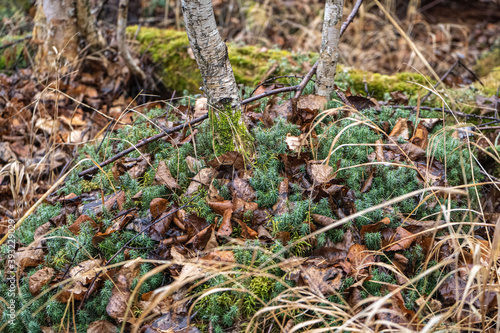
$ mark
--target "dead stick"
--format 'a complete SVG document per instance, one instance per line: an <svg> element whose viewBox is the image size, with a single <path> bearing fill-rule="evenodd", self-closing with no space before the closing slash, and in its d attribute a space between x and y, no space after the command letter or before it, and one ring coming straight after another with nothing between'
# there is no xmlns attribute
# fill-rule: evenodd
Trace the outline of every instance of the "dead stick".
<svg viewBox="0 0 500 333"><path fill-rule="evenodd" d="M461 117L472 118L484 119L491 120L498 120L498 119L494 117L484 116L472 114L465 113L458 111L453 111L448 109L444 109L444 112L451 114L454 114ZM443 108L439 107L431 107L421 106L420 108L421 110L434 111L443 111ZM396 106L389 106L392 108L399 108L407 110L412 110L416 109L416 106L400 106L394 105Z"/></svg>
<svg viewBox="0 0 500 333"><path fill-rule="evenodd" d="M302 93L308 83L312 77L315 73L317 69L319 62L320 61L316 61L316 62L298 86L297 92L296 93L294 97L296 99L298 99Z"/></svg>
<svg viewBox="0 0 500 333"><path fill-rule="evenodd" d="M25 37L12 42L7 44L1 45L0 46L0 50L1 50L22 42L24 41L32 38L32 35L29 35Z"/></svg>
<svg viewBox="0 0 500 333"><path fill-rule="evenodd" d="M444 81L444 80L454 69L460 62L459 58L440 79L440 81L436 83L432 90L434 90L438 87L440 83ZM433 91L430 91L422 98L421 103L422 103L431 95Z"/></svg>
<svg viewBox="0 0 500 333"><path fill-rule="evenodd" d="M268 96L273 95L280 93L292 91L296 91L298 89L299 85L295 86L293 86L280 88L272 90L269 91L249 98L242 101L240 105L244 105L260 99Z"/></svg>
<svg viewBox="0 0 500 333"><path fill-rule="evenodd" d="M141 147L161 138L169 134L183 129L187 126L196 124L208 118L208 114L199 117L194 119L181 125L173 127L155 135L141 141L135 145L119 153L99 164L100 168L101 167L105 166L117 160L135 150ZM83 171L78 174L79 177L89 174L93 174L99 169L96 165Z"/></svg>

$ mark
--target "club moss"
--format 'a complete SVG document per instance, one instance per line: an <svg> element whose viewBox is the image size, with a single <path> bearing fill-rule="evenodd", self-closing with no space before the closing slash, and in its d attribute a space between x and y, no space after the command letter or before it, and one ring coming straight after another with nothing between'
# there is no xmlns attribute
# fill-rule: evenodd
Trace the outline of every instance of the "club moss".
<svg viewBox="0 0 500 333"><path fill-rule="evenodd" d="M107 166L90 180L82 180L76 174L93 163L86 162L75 170L66 182L64 192L79 194L95 189L102 190L104 196L113 193L113 188L124 191L126 195L125 207L139 206L139 215L144 217L152 199L161 197L184 204L189 199L182 195L195 175L187 166L186 157L198 155L210 160L214 155L212 129L207 123L198 127L199 132L196 138L196 150L192 143L176 146L162 140L141 149L141 153L150 153L153 157L151 163L155 168L162 159L182 189L176 191L150 183L156 174L150 166L144 176L134 180L127 173L115 179L112 174L112 165ZM365 125L356 125L343 132L335 146L339 148L330 157L330 165L337 174L337 179L355 192L355 208L359 211L423 187L418 181L416 172L408 168L381 165L372 167L374 174L373 184L369 190L361 192L362 187L371 172L370 167L361 164L369 162L368 155L374 151L372 147L361 144L371 144L384 137ZM240 321L244 322L264 306L258 299L268 302L293 283L287 280L286 285L270 277L255 275L243 276L243 269L234 269L235 282L223 276L217 276L193 292L202 292L212 287L229 286L248 289L252 294L230 291L219 292L203 298L198 304L195 322L202 327L212 321L215 332L220 332ZM256 200L260 208L272 208L279 196L278 189L284 175L284 167L278 155L292 153L287 147L285 140L287 134L300 135L299 127L277 118L273 127L267 129L258 124L253 131L256 146L250 183L256 192ZM91 244L94 232L89 224L83 224L79 236L73 235L64 225L51 233L55 237L46 241L46 265L60 271L73 261L78 262L98 255L108 260L136 234L131 231L113 233L96 247ZM288 195L289 212L271 218L269 231L275 236L280 232L289 232L292 242L311 232L311 213L337 218L327 199L311 200L298 185L291 183ZM446 173L451 186L468 183L481 180L481 175L477 166L470 167L470 153L462 141L453 138L451 130L445 130L438 125L431 134L432 145L427 154L442 162L446 159ZM122 150L150 135L160 131L149 123L140 119L132 126L122 128L103 141L82 147L79 152L78 161L89 157L99 162L112 155L115 149ZM66 306L50 299L56 292L50 292L24 309L18 316L14 332L39 332L42 325L57 328L64 316ZM268 261L263 270L279 278L286 276L279 268L267 268L278 260L271 255L284 249L279 241L265 247L259 243L247 243L253 246L262 246L255 256L252 250L242 247L234 252L237 263L255 268ZM76 318L78 331L85 331L91 320L108 319L105 309L112 287L107 281L100 290L88 299ZM330 118L317 127L317 159L326 159L334 138L353 121L345 119L336 123ZM29 217L16 237L21 246L32 242L35 229L59 213L61 205L43 205L35 214ZM305 241L301 242L285 255L307 256L318 247L324 246L328 239L335 243L341 242L349 224L317 236L317 243ZM399 118L406 118L415 123L417 117L406 110L383 108L379 110L363 110L363 118L382 128L382 122L388 122L392 128ZM355 220L356 227L375 222L386 216L397 222L396 212L410 214L420 198L410 198L393 206L394 213L378 210ZM217 217L206 202L206 189L200 189L186 209L214 223ZM381 296L381 283L395 283L393 275L373 268L373 279L364 284L364 295ZM143 234L131 243L130 258L145 257L156 243ZM403 253L409 259L409 266L417 275L422 269L422 249L414 246ZM21 291L16 300L20 307L34 300L27 288L29 277L37 268L27 268L28 277L20 279ZM419 293L429 293L440 276L433 275L418 282L416 288ZM380 249L380 233L366 234L365 244L372 249ZM413 213L415 218L420 218L439 210L439 204L432 208L424 205ZM146 287L141 287L140 293L155 289L163 279L161 275L151 278ZM112 214L106 211L99 217L93 217L96 222L108 226L111 222ZM414 306L418 293L405 292L408 306ZM466 198L454 198L451 207L467 207ZM226 198L230 198L229 188L214 183ZM132 201L131 197L141 190L143 194L140 203ZM150 112L146 117L153 117L162 111L157 109ZM344 289L355 282L347 279L342 285ZM0 293L4 293L7 284L0 282ZM123 252L114 261L119 262L125 260ZM463 217L456 211L452 216L453 220ZM234 236L241 236L241 230L236 226ZM44 309L33 318L32 314L40 307ZM140 274L149 270L150 266L143 266ZM75 217L70 215L67 221L74 221ZM75 240L70 242L64 237L71 237ZM0 273L4 273L4 267L0 265ZM432 116L427 111L421 116ZM130 156L139 157L139 151Z"/></svg>
<svg viewBox="0 0 500 333"><path fill-rule="evenodd" d="M278 280L284 276L285 272L278 268L267 268L277 263L279 259L271 257L273 253L277 253L282 250L282 246L278 240L266 251L259 250L255 251L243 246L233 251L236 263L249 268L233 268L234 273L228 276L218 275L211 279L208 283L196 288L193 292L201 294L213 287L220 287L224 288L231 287L245 290L248 292L230 291L225 291L211 294L200 299L195 306L195 311L198 311L198 319L211 324L215 332L222 332L237 322L246 321L254 315L256 311L262 308L280 293L293 284L291 281L286 281L287 285ZM257 267L271 276L263 276L249 272ZM261 247L260 243L248 241L246 246ZM260 267L265 263L265 267Z"/></svg>

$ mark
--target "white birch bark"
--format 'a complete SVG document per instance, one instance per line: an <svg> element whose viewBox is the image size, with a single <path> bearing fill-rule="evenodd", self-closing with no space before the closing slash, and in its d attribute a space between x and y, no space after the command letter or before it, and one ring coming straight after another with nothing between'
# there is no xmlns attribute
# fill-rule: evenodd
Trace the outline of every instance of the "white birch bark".
<svg viewBox="0 0 500 333"><path fill-rule="evenodd" d="M241 101L229 57L227 48L218 31L215 19L211 0L182 0L181 4L187 33L193 53L197 62L202 78L209 105L211 107L209 115L211 125L216 140L215 151L216 155L236 149L245 155L250 154L253 150L251 146L251 137L245 124L244 117L241 110Z"/></svg>
<svg viewBox="0 0 500 333"><path fill-rule="evenodd" d="M316 75L316 90L318 95L323 96L329 99L334 87L334 79L336 72L338 57L338 47L339 43L341 22L344 0L326 0L321 46L318 67Z"/></svg>
<svg viewBox="0 0 500 333"><path fill-rule="evenodd" d="M231 65L228 56L227 48L219 33L217 28L212 5L211 0L182 0L182 8L186 29L192 50L196 59L204 84L205 93L207 94L209 104L213 105L217 107L222 107L229 102L233 108L240 108L240 99L238 90Z"/></svg>

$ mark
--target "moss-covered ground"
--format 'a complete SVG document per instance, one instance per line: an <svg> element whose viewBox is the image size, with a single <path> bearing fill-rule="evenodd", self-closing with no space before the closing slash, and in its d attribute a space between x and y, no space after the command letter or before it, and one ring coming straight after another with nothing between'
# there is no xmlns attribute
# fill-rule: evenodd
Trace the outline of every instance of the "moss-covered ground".
<svg viewBox="0 0 500 333"><path fill-rule="evenodd" d="M445 278L453 272L453 265L431 270L452 255L452 245L464 250L466 260L456 259L459 267L471 265L469 239L488 239L490 230L476 224L479 199L474 184L489 181L477 161L486 155L498 156L498 140L485 149L457 136L455 120L438 112L414 111L389 106L393 92L403 93L409 105L416 105L436 81L416 73L377 74L339 66L336 83L341 90L377 99L382 105L352 113L345 111L335 94L323 109L336 110L314 124L314 131L298 155L286 142L287 138L306 135L309 128L278 117L268 126L257 120L252 126L253 147L243 169L214 167L218 173L207 183L196 178L199 170L212 166L217 156L235 147L232 142L222 151L214 150L214 140L231 140L217 135L217 128L206 122L165 140L158 140L128 155L126 159L106 166L92 177L78 177L79 172L161 131L155 122L168 121L180 122L177 116L156 107L109 135L79 148L76 162L80 163L70 174L61 188L26 219L15 233L16 250L29 246L42 229L45 234L43 242L38 245L43 254L39 262L23 265L24 272L17 275L15 298L17 313L12 325L5 305L0 305L1 323L7 332L43 332L47 326L56 331L86 332L90 324L100 319L119 324L106 310L116 282L107 278L83 301L63 302L57 297L66 287L55 284L65 281L69 271L83 261L98 258L111 265L139 258L151 260L142 263L130 286L133 291L142 277L160 264L154 260L174 260L174 247L187 261L205 254L203 249L186 245L177 238L192 234L172 224L159 241L146 232L137 237L137 228L121 229L96 240L95 235L112 227L118 212L135 209L135 220L151 223L151 203L158 198L165 199L171 209L185 205L185 215L219 231L224 215L211 205L215 192L219 199L236 201L237 193L233 182L236 176L244 178L253 194L246 204L253 203L259 208L245 208L232 222L232 234L217 237L218 244L232 253L232 268L220 274L211 273L189 287L184 296L194 302L192 323L203 332L242 331L248 327L267 332L281 332L280 322L305 323L313 317L323 320L306 327L317 328L339 325L346 318L325 314L324 310L386 296L394 285L401 287L401 304L392 310L412 311L423 325L430 321L419 312L427 306L418 301L424 296L436 302L449 305L451 297L440 288ZM191 107L200 94L201 79L194 59L190 56L188 39L184 32L131 26L128 31L131 36L137 32L138 50L151 58L166 88L186 93L176 106ZM228 43L229 54L237 82L253 88L266 76L304 74L317 58L316 53L296 54ZM485 58L481 63L484 87L477 83L458 89L439 89L426 101L425 106L442 107L444 103L458 111L479 113L473 102L478 94L488 98L495 94L500 77L498 64ZM408 139L387 137L403 118L412 132L425 117L442 119L426 134L429 144L418 160L390 150L387 146L408 143ZM465 190L459 195L436 194L427 198L427 192L360 215L339 226L309 237L324 226L318 217L335 221L435 184ZM94 223L84 222L77 233L71 227L82 213L60 198L74 194L82 200L77 207L100 200L118 192L124 192L122 206L87 213ZM181 264L177 264L148 277L137 290L137 300L162 286L168 286L178 277ZM319 288L304 275L308 269L324 269L324 265L338 267L341 277L333 292ZM268 316L253 317L265 307L301 302L296 293L310 292L319 298L319 308L286 307ZM429 222L440 218L449 223L447 228L437 228L431 245L425 230L403 224L407 220ZM0 68L24 67L21 52L23 43L0 55ZM30 277L47 266L55 271L54 277L43 286L36 297L30 290ZM354 268L355 258L345 259L356 244L375 258L363 269ZM322 184L317 183L310 161L326 161L332 178ZM0 296L10 294L9 276L11 269L3 259L0 263ZM396 249L390 247L396 237L395 230L418 234L417 239ZM156 180L163 162L178 186L165 186ZM142 172L120 171L125 165L140 162L142 156L149 156ZM374 159L379 142L385 143L386 164ZM254 114L262 114L272 98L265 98L254 105ZM297 258L313 262L296 264L293 270L278 264ZM425 183L422 176L423 164L434 173ZM10 250L5 243L0 249L0 257L6 258ZM201 184L191 195L185 194L194 181ZM324 283L331 283L338 275L320 276ZM311 81L304 91L305 96L314 93ZM277 104L285 103L290 95L282 94ZM250 88L243 88L241 97L249 97ZM298 78L284 78L287 83L297 84ZM261 226L268 234L255 235ZM284 192L280 190L285 180L289 183ZM135 315L142 311L135 302ZM478 124L473 118L466 126ZM493 177L500 177L499 167Z"/></svg>
<svg viewBox="0 0 500 333"><path fill-rule="evenodd" d="M305 258L317 256L318 250L342 245L346 236L388 218L388 229L401 226L403 215L418 220L435 219L445 206L452 212L449 221L464 221L478 202L473 186L465 196L438 196L424 202L417 196L395 203L388 209L379 209L363 215L341 226L301 241L318 227L312 215L319 215L336 220L343 218L343 214L358 212L424 187L416 169L404 166L415 162L408 158L395 164L370 165L377 140L386 141L387 137L379 129L392 129L400 119L407 119L416 129L418 121L416 113L403 109L384 107L378 110L368 109L347 118L341 114L326 117L315 125L315 138L301 152L303 160L328 160L337 185L346 187L345 197L313 194L311 175L306 172L307 162L301 163L292 179L287 172L284 157L298 158L286 143L287 135L298 136L301 132L298 126L278 117L271 128L258 123L252 128L255 150L247 170L249 174L248 183L255 192L254 202L268 215L264 225L272 241L246 240L233 250L235 266L230 274L217 275L189 291L188 296L198 295L217 287L232 288L202 297L195 305L193 321L201 331L223 332L236 326L240 331L248 326L253 315L266 305L277 305L283 292L303 284L275 264L294 256ZM122 209L137 208L137 218L147 218L152 200L163 197L172 205L190 204L184 209L211 224L220 224L221 214L209 207L208 186L202 186L191 196L196 199L190 202L184 194L197 172L188 166L188 157L195 157L201 170L216 156L213 150L214 133L207 123L198 126L197 139L179 145L161 139L127 156L133 159L145 154L152 157L142 176L134 178L127 172L117 176L112 163L89 179L79 178L78 172L93 165L90 159L98 163L146 137L159 133L159 129L139 117L134 125L121 128L101 142L79 148L78 161L84 160L70 175L57 196L90 194L86 200L95 200L123 190L125 198ZM60 288L49 289L49 284L45 285L40 296L34 298L29 289L31 275L46 266L61 274L81 261L97 258L117 263L136 258L149 258L159 244L145 233L128 244L128 251L118 252L137 232L132 230L123 230L111 234L96 246L93 238L97 230L85 222L77 235L68 228L78 217L78 211L64 216L63 222L56 227L53 221L66 207L53 201L44 204L24 222L15 235L18 246L27 246L33 242L37 228L51 221L51 231L43 242L43 260L38 266L26 267L25 273L19 276L19 287L15 300L18 310L14 324L6 327L7 332L41 332L44 326L57 330L70 327L70 331L85 332L90 323L100 319L112 320L106 310L114 283L108 279L84 302L82 307L70 316L67 304L54 299ZM436 125L429 134L429 139L435 143L425 154L443 165L441 180L452 186L480 182L484 177L465 141L455 138L453 128ZM184 34L143 28L138 36L142 46L151 45L147 51L163 66L164 77L184 81L171 82L173 86L190 89L198 86L195 71L190 70L196 63L181 51L186 47L187 39ZM437 263L418 241L398 251L385 251L384 232L375 230L366 233L359 243L375 253L379 263L391 264L397 255L404 257L408 263L402 273L410 280ZM390 89L402 89L415 98L419 86L406 81L414 81L426 85L425 79L419 75L401 74L391 77L340 69L339 84L357 91L364 90L363 80L370 82L367 89L382 99ZM335 293L326 294L325 303L346 304L343 298L357 281L361 299L383 296L387 291L383 285L398 285L397 274L379 265L370 268L370 278L363 281L353 274L345 275ZM423 294L443 302L443 296L436 291L437 282L450 270L445 268L430 274L402 292L406 309L414 311L420 307L415 301ZM261 72L245 72L237 68L251 68L243 57L257 51L252 47L237 48L231 45L230 52L237 77L246 84L255 83ZM138 297L172 281L172 272L165 270L147 279L138 292ZM160 162L164 162L179 187L173 189L153 183ZM252 64L265 71L264 63L294 59L279 52L269 52L252 59ZM113 217L119 212L113 208L90 216L102 231L113 224ZM297 310L277 314L277 320L292 319L296 324L307 320L316 313ZM213 184L222 198L231 199L234 194L227 184L228 179L216 177ZM281 200L280 184L287 177L290 182L286 195L286 210L273 214L273 207ZM132 284L132 289L141 277L156 265L144 262ZM155 108L144 116L153 120L164 117L164 110ZM235 225L232 237L241 239L243 234L241 226ZM331 99L325 109L339 108L341 104L335 99ZM8 294L8 284L4 280L0 284L0 295ZM422 112L420 118L440 117L441 113ZM278 331L280 327L256 321L268 330ZM250 226L254 212L249 210L243 218ZM163 47L153 41L160 37L168 46ZM8 268L2 262L0 274L4 277ZM371 174L374 178L370 187L364 186ZM337 319L327 317L326 324L335 324ZM264 101L255 111L262 112L265 105ZM444 237L448 231L439 230L438 236ZM312 93L312 82L304 93ZM1 249L2 253L9 253L5 244ZM460 232L469 232L470 228L464 226ZM228 241L219 237L220 246ZM1 323L8 319L5 311ZM133 197L141 192L140 201Z"/></svg>

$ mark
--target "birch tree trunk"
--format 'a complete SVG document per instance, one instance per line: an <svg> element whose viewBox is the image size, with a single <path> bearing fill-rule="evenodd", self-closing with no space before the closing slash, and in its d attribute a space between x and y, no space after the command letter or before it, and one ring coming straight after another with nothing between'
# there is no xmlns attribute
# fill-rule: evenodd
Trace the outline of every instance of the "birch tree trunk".
<svg viewBox="0 0 500 333"><path fill-rule="evenodd" d="M89 0L38 0L37 9L34 22L33 39L39 46L37 54L35 58L35 66L38 72L55 71L65 72L70 64L76 60L79 50L79 43L82 39L91 49L99 49L104 47L104 39L98 32L95 19L90 13L90 5ZM59 65L56 60L60 60Z"/></svg>
<svg viewBox="0 0 500 333"><path fill-rule="evenodd" d="M334 76L335 78L337 64L341 22L344 0L326 0L321 47L317 72L316 89L318 95L323 96L329 99L334 87Z"/></svg>
<svg viewBox="0 0 500 333"><path fill-rule="evenodd" d="M241 100L228 54L227 46L220 36L216 23L211 0L182 0L182 9L187 33L193 53L197 62L203 81L205 94L207 95L208 103L211 110L209 114L211 124L218 142L216 146L216 154L236 149L242 152L248 152L250 135L245 125L241 110Z"/></svg>

